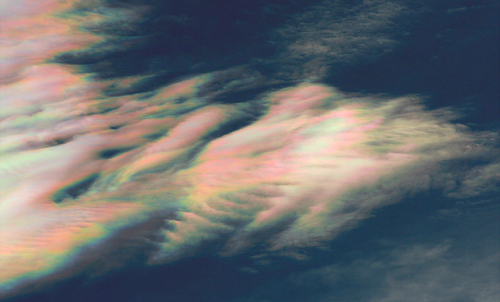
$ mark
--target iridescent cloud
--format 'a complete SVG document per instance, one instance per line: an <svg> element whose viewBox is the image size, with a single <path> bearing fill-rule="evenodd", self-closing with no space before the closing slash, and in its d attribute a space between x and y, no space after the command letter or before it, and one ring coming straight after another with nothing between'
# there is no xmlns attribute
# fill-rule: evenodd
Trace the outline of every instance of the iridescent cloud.
<svg viewBox="0 0 500 302"><path fill-rule="evenodd" d="M485 144L495 139L492 133L471 133L466 127L451 122L452 114L447 110L429 111L415 98L384 99L370 96L351 98L329 86L315 83L304 83L276 91L251 101L264 109L261 115L250 115L248 103L218 104L202 93L205 87L217 82L217 72L195 76L147 93L111 97L104 93L109 86L127 86L141 78L132 78L104 81L92 80L66 66L48 62L58 53L73 49L84 49L103 39L79 30L73 18L61 18L72 3L62 4L56 1L38 1L39 9L30 9L27 1L22 5L7 5L7 9L14 15L3 20L2 77L0 163L0 212L0 288L7 292L44 277L50 278L82 261L87 248L99 249L125 227L138 227L157 215L165 215L165 224L151 231L162 236L154 244L158 249L149 256L149 263L164 263L194 254L207 242L220 241L224 248L212 252L227 256L242 252L258 244L264 254L281 253L300 257L301 248L320 245L369 216L372 210L400 200L405 196L431 188L445 188L452 195L468 188L450 186L456 180L444 172L444 164L452 160L483 156L490 163L494 158L494 148ZM495 176L494 164L462 174L468 183L489 183ZM229 133L222 131L232 124L236 130Z"/></svg>

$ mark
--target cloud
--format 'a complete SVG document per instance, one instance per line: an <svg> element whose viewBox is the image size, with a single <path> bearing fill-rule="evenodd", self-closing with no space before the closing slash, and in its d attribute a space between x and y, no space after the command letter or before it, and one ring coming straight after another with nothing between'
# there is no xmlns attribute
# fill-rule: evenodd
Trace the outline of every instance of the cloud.
<svg viewBox="0 0 500 302"><path fill-rule="evenodd" d="M497 285L498 279L498 254L488 254L480 258L476 258L450 251L452 245L449 241L438 244L418 244L407 246L398 246L372 258L361 258L344 265L334 265L312 270L290 277L291 282L302 291L308 292L312 299L307 301L353 301L362 297L367 301L460 301L494 301L498 299L500 292ZM350 284L350 288L354 287L358 289L347 294L345 290L338 290L340 284ZM314 289L315 294L310 292Z"/></svg>
<svg viewBox="0 0 500 302"><path fill-rule="evenodd" d="M62 2L49 0L37 1L25 0L7 4L2 3L2 12L9 16L1 19L1 23L3 35L2 40L2 53L0 59L1 77L0 84L7 84L21 80L26 69L45 61L53 57L57 53L86 47L100 40L99 37L82 32L76 28L78 20L70 19L56 19L55 16L69 9L75 1Z"/></svg>
<svg viewBox="0 0 500 302"><path fill-rule="evenodd" d="M323 78L332 66L339 66L353 61L366 60L388 53L399 43L397 38L401 29L396 26L398 20L409 14L409 10L401 1L365 1L357 5L347 4L342 1L324 1L298 16L276 32L278 42L283 43L285 49L282 54L283 66L293 66L295 76L301 78Z"/></svg>
<svg viewBox="0 0 500 302"><path fill-rule="evenodd" d="M453 123L449 110L427 110L415 96L387 99L373 96L349 97L331 86L309 82L263 91L251 98L220 101L223 94L228 98L242 87L259 88L263 80L260 73L239 68L195 75L151 89L129 93L126 89L144 80L141 75L116 79L91 78L56 60L56 54L69 50L87 51L106 38L107 33L84 30L76 25L81 13L101 28L134 13L127 7L123 11L86 5L68 13L69 6L49 1L53 5L37 14L29 10L5 21L6 50L2 52L4 65L1 111L1 171L0 284L2 291L16 290L35 280L48 279L84 260L88 249L100 249L125 228L146 228L156 250L148 249L148 263L164 263L190 256L217 242L217 247L204 252L228 256L251 250L266 255L287 255L301 259L300 248L319 246L372 215L372 211L422 191L444 187L448 196L469 195L481 185L486 193L493 190L497 158L495 134L470 132L465 126ZM298 42L287 48L292 57L342 57L344 45L352 45L351 36L366 38L373 28L383 28L398 9L385 2L370 2L349 22L361 24L341 40L330 41L328 36L343 32L339 22L323 21L310 30L320 34L316 36L306 33L313 22L310 16L301 21ZM450 172L458 161L483 159L482 167L468 167L463 176L453 176ZM316 37L323 47L307 47ZM127 265L116 260L110 257L109 266ZM160 217L161 223L148 225L149 221ZM119 94L108 93L112 88L123 89ZM251 79L239 79L244 75L251 75Z"/></svg>
<svg viewBox="0 0 500 302"><path fill-rule="evenodd" d="M300 248L320 245L370 216L372 210L398 201L405 196L433 187L440 174L439 162L492 153L482 146L484 138L448 121L444 113L428 111L413 98L385 100L367 98L349 99L328 86L307 83L274 92L259 102L269 109L254 122L221 136L215 135L225 124L246 114L244 105L205 105L194 95L208 74L164 88L139 102L128 97L110 98L107 102L115 109L94 114L70 120L43 120L37 130L38 145L28 142L29 135L12 130L23 144L11 149L8 161L3 161L6 184L2 204L2 263L9 268L2 274L5 280L26 280L25 274L45 275L68 264L61 254L70 258L82 248L111 236L122 227L145 221L156 212L177 213L177 218L168 220L158 231L164 236L156 242L160 250L150 258L151 263L169 262L195 254L208 242L226 242L219 253L226 256L240 253L255 245L261 245L267 254L286 252L292 256ZM33 123L34 115L24 123ZM60 139L60 144L47 144Z"/></svg>
<svg viewBox="0 0 500 302"><path fill-rule="evenodd" d="M496 301L500 295L499 280L499 261L500 245L497 239L499 206L497 200L482 204L452 203L437 195L430 194L409 199L402 204L379 212L378 217L373 217L357 230L340 238L321 251L305 250L311 261L289 261L279 264L254 263L253 268L261 271L260 278L270 277L256 290L238 301L368 301ZM425 201L437 204L428 206ZM446 211L438 210L445 207Z"/></svg>
<svg viewBox="0 0 500 302"><path fill-rule="evenodd" d="M459 180L461 184L459 189L448 194L453 197L462 198L468 198L476 196L483 194L487 192L493 193L494 192L498 192L499 188L498 184L500 183L500 163L495 162L482 166L478 166L474 167L469 171L461 176Z"/></svg>

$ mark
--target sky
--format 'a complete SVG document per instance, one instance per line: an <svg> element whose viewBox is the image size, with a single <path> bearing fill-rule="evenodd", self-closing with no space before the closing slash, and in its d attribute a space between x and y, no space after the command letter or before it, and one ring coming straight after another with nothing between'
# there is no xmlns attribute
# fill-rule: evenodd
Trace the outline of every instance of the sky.
<svg viewBox="0 0 500 302"><path fill-rule="evenodd" d="M0 97L0 296L5 301L234 301L238 302L317 301L414 301L485 302L500 300L499 143L500 121L499 4L494 1L404 0L227 1L77 0L0 0Z"/></svg>

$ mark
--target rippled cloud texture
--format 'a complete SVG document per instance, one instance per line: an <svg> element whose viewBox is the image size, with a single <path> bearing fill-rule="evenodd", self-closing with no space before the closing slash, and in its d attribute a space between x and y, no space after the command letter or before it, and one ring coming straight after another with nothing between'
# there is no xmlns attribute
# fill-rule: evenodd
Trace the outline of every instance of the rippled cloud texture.
<svg viewBox="0 0 500 302"><path fill-rule="evenodd" d="M432 188L452 197L473 196L496 189L499 167L495 133L470 131L467 127L454 122L456 115L452 109L427 110L418 97L351 96L318 81L323 71L316 68L329 56L354 56L352 40L341 42L339 24L320 23L319 40L303 31L282 53L290 60L306 60L301 70L278 88L264 87L260 73L240 66L214 71L198 72L145 91L126 92L152 76L147 73L123 77L97 78L73 65L60 63L67 53L96 52L95 47L113 39L104 29L120 22L126 25L148 13L148 8L112 7L98 1L88 1L85 5L71 1L2 1L1 91L0 192L0 286L3 294L10 294L34 282L63 278L91 266L98 254L106 255L110 269L124 265L142 249L147 250L144 265L164 264L195 255L201 251L228 257L252 250L261 259L271 255L304 259L303 248L320 247L343 231L354 228L375 210ZM368 41L370 18L377 19L376 27L391 27L383 21L402 9L377 1L365 14L357 14L351 22L367 21L359 28L349 28L350 33ZM216 101L220 94L237 91L243 87L263 87L261 92L248 100ZM380 37L373 47L393 45L390 38ZM130 256L112 257L123 246L130 247ZM299 22L304 29L311 25L309 14ZM459 164L468 161L482 162L470 169ZM333 42L327 39L333 31L338 37ZM285 36L290 25L276 33ZM110 43L109 48L124 47L119 43ZM313 55L315 62L303 58Z"/></svg>

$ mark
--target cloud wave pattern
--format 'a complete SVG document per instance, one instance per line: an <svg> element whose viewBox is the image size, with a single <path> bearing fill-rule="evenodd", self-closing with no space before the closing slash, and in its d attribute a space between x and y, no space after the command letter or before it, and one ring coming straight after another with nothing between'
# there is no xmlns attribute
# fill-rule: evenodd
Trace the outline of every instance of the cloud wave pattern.
<svg viewBox="0 0 500 302"><path fill-rule="evenodd" d="M301 248L318 246L370 216L373 210L398 201L405 196L433 188L442 189L450 195L475 194L467 191L467 184L487 182L498 175L495 168L495 134L470 132L465 126L453 123L451 110L427 110L416 97L386 99L372 96L350 97L332 87L320 83L306 82L273 91L248 102L219 104L203 93L206 88L217 84L219 72L200 74L148 93L119 96L105 95L106 88L112 85L125 87L141 79L136 78L96 81L68 66L49 62L57 53L90 46L103 38L83 32L71 20L55 18L69 7L56 1L37 1L43 9L34 11L17 5L6 6L19 17L3 19L2 77L0 163L0 212L0 287L4 293L41 278L55 276L86 257L81 255L89 246L98 249L124 228L138 226L161 213L165 218L160 227L149 231L157 234L154 251L149 256L149 264L164 263L193 255L212 242L224 242L214 252L227 257L256 247L265 253L291 254L300 257ZM464 172L465 186L456 185L460 176L450 176L449 162L485 158L485 167Z"/></svg>

